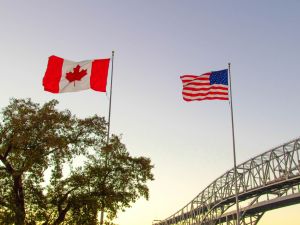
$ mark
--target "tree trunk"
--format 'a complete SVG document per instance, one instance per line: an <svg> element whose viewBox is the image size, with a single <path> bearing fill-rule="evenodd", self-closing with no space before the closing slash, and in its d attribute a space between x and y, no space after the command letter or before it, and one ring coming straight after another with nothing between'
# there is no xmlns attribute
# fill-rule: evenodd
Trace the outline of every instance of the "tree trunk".
<svg viewBox="0 0 300 225"><path fill-rule="evenodd" d="M54 221L53 225L59 225L60 224L64 221L66 213L62 213L64 214L59 214L58 218Z"/></svg>
<svg viewBox="0 0 300 225"><path fill-rule="evenodd" d="M15 225L24 225L25 221L25 209L24 198L24 194L22 180L22 175L15 175L17 176L13 176L13 188L15 204L15 210L14 208L15 214Z"/></svg>
<svg viewBox="0 0 300 225"><path fill-rule="evenodd" d="M104 209L101 210L100 219L100 225L103 225L104 221Z"/></svg>
<svg viewBox="0 0 300 225"><path fill-rule="evenodd" d="M53 225L58 225L62 223L63 222L64 222L67 212L69 211L71 207L69 206L71 206L70 203L68 203L65 209L60 211L59 210L59 215L57 219L54 221Z"/></svg>

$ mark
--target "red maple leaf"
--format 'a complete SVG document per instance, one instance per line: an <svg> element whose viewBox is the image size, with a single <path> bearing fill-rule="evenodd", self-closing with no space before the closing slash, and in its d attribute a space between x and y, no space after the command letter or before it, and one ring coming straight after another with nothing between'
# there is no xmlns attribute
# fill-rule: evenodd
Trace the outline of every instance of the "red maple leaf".
<svg viewBox="0 0 300 225"><path fill-rule="evenodd" d="M73 72L70 72L66 73L66 78L69 82L73 82L74 80L74 86L76 80L79 81L86 75L87 75L87 69L84 69L80 71L81 67L82 66L78 65L74 68L73 67Z"/></svg>

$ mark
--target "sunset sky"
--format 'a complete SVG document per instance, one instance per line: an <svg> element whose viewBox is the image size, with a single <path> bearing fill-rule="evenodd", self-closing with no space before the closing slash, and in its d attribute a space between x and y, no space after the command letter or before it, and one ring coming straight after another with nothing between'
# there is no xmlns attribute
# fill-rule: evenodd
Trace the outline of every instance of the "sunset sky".
<svg viewBox="0 0 300 225"><path fill-rule="evenodd" d="M112 133L122 135L123 141L132 155L150 157L155 167L153 171L156 180L149 183L150 193L149 201L141 199L125 212L121 212L115 222L121 225L150 225L154 219L164 219L183 207L215 179L233 167L230 109L228 101L184 102L181 95L182 87L180 76L184 74L193 74L197 75L214 70L226 69L228 62L231 62L237 159L238 164L281 144L300 136L300 69L300 0L267 0L239 1L235 0L217 1L192 0L188 1L172 0L129 0L123 1L93 0L14 1L0 0L0 63L1 67L0 80L0 108L6 107L10 98L32 98L33 101L43 103L52 99L60 100L59 109L69 109L81 118L97 114L107 117L108 111L108 95L90 90L75 93L53 94L43 91L42 80L47 64L48 57L53 54L74 61L109 57L114 49L115 55L111 124ZM294 206L267 212L259 224L264 225L299 225L300 204Z"/></svg>

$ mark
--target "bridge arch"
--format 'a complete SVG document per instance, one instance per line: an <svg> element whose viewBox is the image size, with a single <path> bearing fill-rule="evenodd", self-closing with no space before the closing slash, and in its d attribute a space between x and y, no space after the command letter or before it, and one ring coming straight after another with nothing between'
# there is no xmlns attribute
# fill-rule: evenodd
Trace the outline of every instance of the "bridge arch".
<svg viewBox="0 0 300 225"><path fill-rule="evenodd" d="M246 225L256 225L259 221L266 211L294 204L300 203L300 137L290 141L261 154L256 156L237 166L237 186L241 218L241 224ZM153 223L156 225L214 225L218 224L236 225L235 192L234 167L216 179L201 192L190 202L174 214L164 220Z"/></svg>

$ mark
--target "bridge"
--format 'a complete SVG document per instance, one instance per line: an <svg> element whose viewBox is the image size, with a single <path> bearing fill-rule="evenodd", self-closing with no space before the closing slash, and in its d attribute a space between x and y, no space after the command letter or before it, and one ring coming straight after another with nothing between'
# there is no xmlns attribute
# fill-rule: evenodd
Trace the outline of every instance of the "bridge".
<svg viewBox="0 0 300 225"><path fill-rule="evenodd" d="M237 166L237 187L240 210L240 225L256 225L265 213L270 210L295 204L300 203L300 137L277 147L276 147ZM218 225L216 224L236 225L236 210L234 168L225 173L214 181L201 192L190 202L180 210L164 220L154 222L153 225Z"/></svg>

